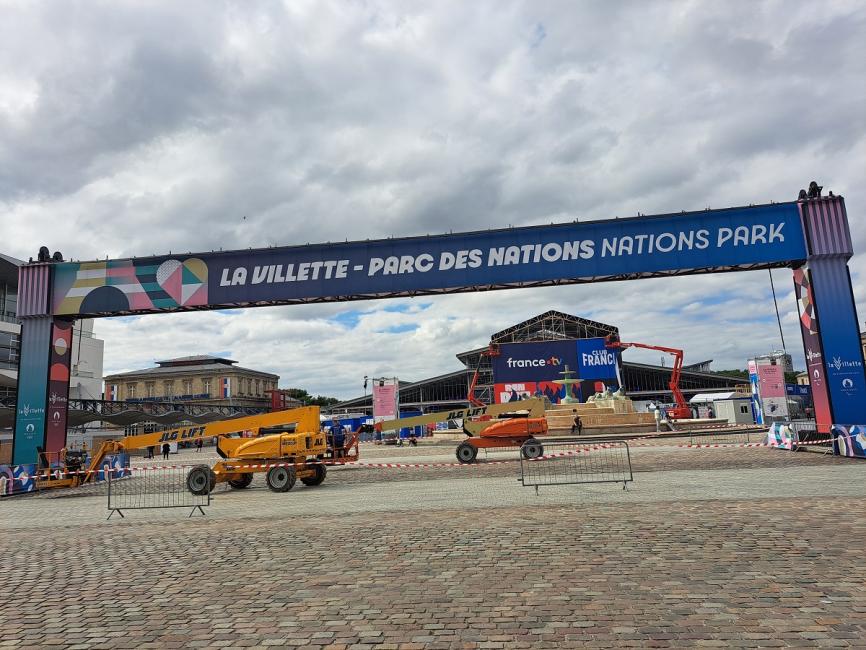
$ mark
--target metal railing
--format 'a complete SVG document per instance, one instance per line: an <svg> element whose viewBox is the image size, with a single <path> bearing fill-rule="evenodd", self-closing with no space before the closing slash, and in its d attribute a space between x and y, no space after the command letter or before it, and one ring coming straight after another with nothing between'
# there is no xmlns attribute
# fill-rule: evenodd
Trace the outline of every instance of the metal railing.
<svg viewBox="0 0 866 650"><path fill-rule="evenodd" d="M602 483L622 483L625 490L627 483L634 481L628 444L624 441L609 441L601 439L589 440L559 440L553 441L530 440L521 447L521 482L524 487L535 487L537 494L539 486Z"/></svg>
<svg viewBox="0 0 866 650"><path fill-rule="evenodd" d="M190 490L190 482L194 483L202 469L201 464L188 466L143 468L130 476L118 478L113 472L108 472L108 500L109 520L115 512L123 518L123 510L169 508L191 508L190 517L197 511L204 515L203 507L210 506L214 484L205 482L196 494Z"/></svg>
<svg viewBox="0 0 866 650"><path fill-rule="evenodd" d="M762 442L766 436L766 432L764 428L749 427L747 428L715 431L709 430L689 432L689 444L694 445L717 444L747 444L755 442Z"/></svg>

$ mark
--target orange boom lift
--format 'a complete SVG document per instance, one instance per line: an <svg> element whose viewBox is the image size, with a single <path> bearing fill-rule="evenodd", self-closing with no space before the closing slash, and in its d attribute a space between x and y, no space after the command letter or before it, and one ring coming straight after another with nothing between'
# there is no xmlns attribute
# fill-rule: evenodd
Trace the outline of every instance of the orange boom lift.
<svg viewBox="0 0 866 650"><path fill-rule="evenodd" d="M676 406L667 408L666 412L671 419L688 419L692 417L692 413L679 387L681 373L683 361L683 351L679 349L633 342L623 342L615 335L608 335L605 342L606 347L617 349L636 348L654 350L664 352L674 356L674 360L669 387L673 395Z"/></svg>

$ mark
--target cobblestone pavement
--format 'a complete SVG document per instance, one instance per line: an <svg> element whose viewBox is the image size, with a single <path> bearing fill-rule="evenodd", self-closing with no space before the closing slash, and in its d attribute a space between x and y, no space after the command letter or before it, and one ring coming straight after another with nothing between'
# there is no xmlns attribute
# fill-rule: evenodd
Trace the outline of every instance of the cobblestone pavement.
<svg viewBox="0 0 866 650"><path fill-rule="evenodd" d="M544 487L538 497L515 480L517 465L428 470L402 471L347 468L332 471L320 488L297 487L289 494L274 494L261 487L218 494L206 517L186 519L186 511L130 511L124 520L105 521L105 496L95 494L69 498L19 498L0 502L0 568L6 584L0 603L0 646L160 647L323 646L368 648L708 646L731 647L866 647L865 465L854 461L763 449L686 450L670 448L636 450L634 462L645 466L627 492L615 485ZM421 448L387 455L411 459L452 453Z"/></svg>

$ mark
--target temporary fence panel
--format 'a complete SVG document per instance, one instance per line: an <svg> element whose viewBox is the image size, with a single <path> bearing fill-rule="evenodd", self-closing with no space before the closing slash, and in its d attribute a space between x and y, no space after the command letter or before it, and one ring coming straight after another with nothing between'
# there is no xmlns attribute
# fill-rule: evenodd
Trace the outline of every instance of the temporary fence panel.
<svg viewBox="0 0 866 650"><path fill-rule="evenodd" d="M538 492L538 486L601 483L622 483L625 490L627 482L633 481L633 475L628 444L623 441L593 441L585 440L528 441L521 449L521 481L524 486L533 486Z"/></svg>
<svg viewBox="0 0 866 650"><path fill-rule="evenodd" d="M37 489L37 467L34 463L25 465L0 465L0 497L35 492Z"/></svg>
<svg viewBox="0 0 866 650"><path fill-rule="evenodd" d="M766 432L764 428L747 428L742 430L732 429L715 431L711 430L707 431L694 431L689 433L689 444L693 445L710 444L748 444L754 442L760 442L765 438Z"/></svg>
<svg viewBox="0 0 866 650"><path fill-rule="evenodd" d="M793 438L796 443L810 443L810 446L825 446L832 452L832 438L825 434L818 432L816 421L813 419L804 419L802 420L793 420L782 423L794 434Z"/></svg>
<svg viewBox="0 0 866 650"><path fill-rule="evenodd" d="M143 468L129 477L119 477L109 471L108 486L108 500L109 518L116 512L123 518L122 510L166 508L191 508L190 517L197 511L204 515L203 507L210 505L213 485L203 494L194 494L188 487L189 472L202 466L199 465Z"/></svg>
<svg viewBox="0 0 866 650"><path fill-rule="evenodd" d="M766 433L766 444L782 449L795 450L807 447L822 449L827 453L834 453L832 437L819 433L814 419L784 422L774 422Z"/></svg>

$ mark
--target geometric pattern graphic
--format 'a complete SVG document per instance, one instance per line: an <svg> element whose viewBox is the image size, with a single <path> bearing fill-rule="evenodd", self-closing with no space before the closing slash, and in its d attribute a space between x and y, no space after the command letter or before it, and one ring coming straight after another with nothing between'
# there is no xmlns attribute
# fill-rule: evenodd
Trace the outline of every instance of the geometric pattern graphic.
<svg viewBox="0 0 866 650"><path fill-rule="evenodd" d="M797 293L799 297L798 302L801 322L806 331L813 334L817 334L817 327L811 287L808 276L802 268L794 270L794 277L795 285L798 289Z"/></svg>
<svg viewBox="0 0 866 650"><path fill-rule="evenodd" d="M35 475L37 469L35 464L26 464L24 465L0 465L0 495L6 496L16 494L35 491L36 487Z"/></svg>
<svg viewBox="0 0 866 650"><path fill-rule="evenodd" d="M779 422L774 422L771 426L764 441L766 445L778 448L793 450L794 446L798 441L798 435L791 427L786 424Z"/></svg>
<svg viewBox="0 0 866 650"><path fill-rule="evenodd" d="M205 262L197 258L188 258L184 260L168 259L160 262L152 260L114 260L99 262L67 263L57 266L54 279L53 298L55 314L99 313L132 310L153 310L174 309L179 307L206 305L208 298L208 270Z"/></svg>
<svg viewBox="0 0 866 650"><path fill-rule="evenodd" d="M794 286L800 320L802 341L806 355L806 369L808 373L817 428L820 433L829 433L833 418L830 407L828 387L815 305L808 266L803 266L793 271Z"/></svg>
<svg viewBox="0 0 866 650"><path fill-rule="evenodd" d="M858 458L866 458L866 425L855 425L848 427L834 424L831 430L833 436L837 454L844 456Z"/></svg>

